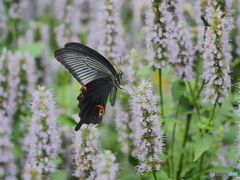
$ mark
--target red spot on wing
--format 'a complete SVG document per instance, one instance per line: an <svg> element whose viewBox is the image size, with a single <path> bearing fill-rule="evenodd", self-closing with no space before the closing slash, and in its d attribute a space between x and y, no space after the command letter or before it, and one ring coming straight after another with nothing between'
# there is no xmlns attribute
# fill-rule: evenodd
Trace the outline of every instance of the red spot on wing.
<svg viewBox="0 0 240 180"><path fill-rule="evenodd" d="M95 106L100 108L99 111L99 116L102 116L104 114L105 110L104 106L102 105L97 105Z"/></svg>
<svg viewBox="0 0 240 180"><path fill-rule="evenodd" d="M87 89L87 87L85 86L81 88L81 89L86 91Z"/></svg>

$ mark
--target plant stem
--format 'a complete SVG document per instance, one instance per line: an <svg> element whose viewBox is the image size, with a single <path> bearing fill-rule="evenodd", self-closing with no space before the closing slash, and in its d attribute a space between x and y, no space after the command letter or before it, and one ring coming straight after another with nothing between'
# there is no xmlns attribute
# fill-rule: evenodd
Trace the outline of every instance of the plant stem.
<svg viewBox="0 0 240 180"><path fill-rule="evenodd" d="M159 90L160 98L161 114L162 118L163 122L162 120L162 125L165 126L164 115L163 101L163 97L162 84L162 71L160 67L159 70ZM170 176L170 169L171 171L170 165L170 161L168 158L167 162L168 172L168 176ZM166 146L165 145L166 149L166 152L168 152L168 147L166 139L165 138L165 142L164 142ZM168 137L166 135L166 130L164 133L164 137Z"/></svg>
<svg viewBox="0 0 240 180"><path fill-rule="evenodd" d="M186 142L188 135L190 125L192 114L188 114L187 117L186 125L185 129L184 138L182 145L182 148L184 148L186 144ZM184 155L183 151L180 156L179 165L179 169L177 173L177 179L180 179L182 168L183 161Z"/></svg>
<svg viewBox="0 0 240 180"><path fill-rule="evenodd" d="M201 156L199 168L199 173L203 172L202 171L203 162L205 151ZM200 175L198 178L198 180L200 179Z"/></svg>
<svg viewBox="0 0 240 180"><path fill-rule="evenodd" d="M213 120L213 119L215 112L217 103L215 103L213 109L210 119L209 118L208 126L210 126Z"/></svg>
<svg viewBox="0 0 240 180"><path fill-rule="evenodd" d="M188 83L189 87L191 95L192 95L193 103L193 104L195 107L196 108L199 119L201 120L200 110L199 109L198 105L196 101L197 100L195 95L194 94L192 87L189 81Z"/></svg>
<svg viewBox="0 0 240 180"><path fill-rule="evenodd" d="M158 180L157 179L154 169L152 172L154 177L154 180Z"/></svg>
<svg viewBox="0 0 240 180"><path fill-rule="evenodd" d="M171 152L171 156L170 156L172 168L172 177L174 180L174 160L173 156L174 148L175 136L176 126L176 122L174 122L172 136ZM180 103L178 103L177 111L175 117L176 120L178 118L178 114L180 107Z"/></svg>
<svg viewBox="0 0 240 180"><path fill-rule="evenodd" d="M160 98L161 112L162 119L164 120L164 113L163 98L162 83L162 71L160 67L159 70L159 90ZM163 120L163 126L165 122Z"/></svg>

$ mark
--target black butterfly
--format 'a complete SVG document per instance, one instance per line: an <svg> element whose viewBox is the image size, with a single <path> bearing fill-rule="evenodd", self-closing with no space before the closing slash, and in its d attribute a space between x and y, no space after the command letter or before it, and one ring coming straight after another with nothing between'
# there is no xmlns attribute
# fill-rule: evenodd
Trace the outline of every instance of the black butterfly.
<svg viewBox="0 0 240 180"><path fill-rule="evenodd" d="M75 126L75 131L78 131L83 124L91 124L89 123L97 124L101 123L105 111L107 98L110 92L110 102L112 106L115 104L116 94L118 88L123 89L119 86L123 84L122 77L123 73L121 72L117 73L114 68L107 59L97 52L90 48L84 45L77 43L72 42L66 44L65 47L54 52L55 58L66 67L69 71L74 77L82 86L80 95L77 98L79 102L78 106L80 109L79 118L80 116L80 121L76 127Z"/></svg>

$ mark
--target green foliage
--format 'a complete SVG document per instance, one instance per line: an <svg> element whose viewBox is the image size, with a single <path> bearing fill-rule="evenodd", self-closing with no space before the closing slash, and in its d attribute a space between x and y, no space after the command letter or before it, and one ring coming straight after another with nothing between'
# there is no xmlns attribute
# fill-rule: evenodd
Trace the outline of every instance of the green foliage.
<svg viewBox="0 0 240 180"><path fill-rule="evenodd" d="M44 43L40 42L35 42L33 43L25 44L19 47L19 51L24 53L25 52L30 52L28 53L34 57L38 57L43 53L44 47L45 46Z"/></svg>
<svg viewBox="0 0 240 180"><path fill-rule="evenodd" d="M193 162L194 161L198 160L200 156L212 146L213 140L213 136L210 134L204 133L206 134L203 134L197 133L192 136L192 137L194 145L194 158Z"/></svg>
<svg viewBox="0 0 240 180"><path fill-rule="evenodd" d="M185 83L180 81L175 81L172 85L171 91L172 91L173 100L176 101L180 99L180 98L184 93L186 89Z"/></svg>
<svg viewBox="0 0 240 180"><path fill-rule="evenodd" d="M66 180L67 178L67 172L63 170L58 170L56 171L51 175L50 180Z"/></svg>

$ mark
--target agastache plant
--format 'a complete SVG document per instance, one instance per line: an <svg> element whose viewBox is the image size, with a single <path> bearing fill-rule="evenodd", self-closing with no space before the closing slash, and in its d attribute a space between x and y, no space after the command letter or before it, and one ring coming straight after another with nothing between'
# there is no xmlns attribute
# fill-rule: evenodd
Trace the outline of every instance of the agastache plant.
<svg viewBox="0 0 240 180"><path fill-rule="evenodd" d="M148 172L153 172L155 177L155 170L159 170L161 166L161 161L159 156L163 153L163 140L161 136L162 132L161 125L159 122L159 114L157 113L158 109L156 105L156 98L153 94L152 85L147 81L143 80L138 87L137 94L136 96L132 98L131 102L131 106L133 118L135 126L135 130L134 133L135 143L137 147L137 157L140 161L140 163L137 167L137 173L142 174Z"/></svg>
<svg viewBox="0 0 240 180"><path fill-rule="evenodd" d="M75 163L76 167L73 175L77 177L81 180L91 180L95 179L97 175L96 166L96 165L99 161L98 148L99 146L97 128L96 130L96 125L93 126L89 125L88 127L84 124L81 129L81 131L76 131L75 134L75 140L74 144L75 156L74 155Z"/></svg>
<svg viewBox="0 0 240 180"><path fill-rule="evenodd" d="M205 96L204 101L206 102L210 102L213 104L218 103L222 103L228 96L228 91L231 86L231 81L229 73L230 73L230 62L232 58L230 52L229 39L226 18L222 16L225 14L223 13L219 6L211 6L211 5L206 8L207 16L206 21L210 24L206 31L206 37L204 43L204 50L203 54L204 62L204 71L203 76L206 82Z"/></svg>
<svg viewBox="0 0 240 180"><path fill-rule="evenodd" d="M26 137L26 148L28 148L28 154L27 159L22 178L26 180L37 179L35 180L45 179L49 179L51 174L56 170L56 166L53 161L56 157L59 146L60 139L57 131L56 110L55 104L52 93L48 90L43 87L38 87L38 90L33 93L33 99L31 105L31 109L33 113L31 120L29 129L29 133Z"/></svg>

